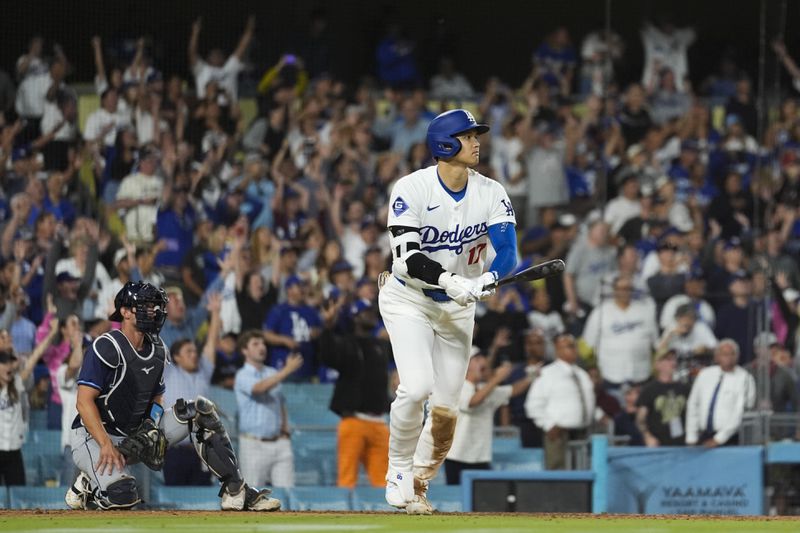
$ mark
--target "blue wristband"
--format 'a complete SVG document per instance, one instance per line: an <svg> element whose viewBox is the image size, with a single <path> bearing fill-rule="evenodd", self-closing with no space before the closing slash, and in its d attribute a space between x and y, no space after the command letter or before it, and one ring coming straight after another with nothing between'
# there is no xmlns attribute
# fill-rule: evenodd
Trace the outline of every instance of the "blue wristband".
<svg viewBox="0 0 800 533"><path fill-rule="evenodd" d="M158 426L163 415L164 411L163 407L159 404L154 402L151 407L149 415L149 418L154 421L155 425Z"/></svg>

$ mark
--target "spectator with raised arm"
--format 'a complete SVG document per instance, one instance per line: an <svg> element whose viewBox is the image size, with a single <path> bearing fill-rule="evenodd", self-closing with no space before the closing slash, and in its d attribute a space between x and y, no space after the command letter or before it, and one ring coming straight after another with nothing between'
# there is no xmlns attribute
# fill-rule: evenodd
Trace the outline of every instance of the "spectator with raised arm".
<svg viewBox="0 0 800 533"><path fill-rule="evenodd" d="M466 470L487 470L491 469L494 416L498 408L507 404L511 398L527 393L532 381L532 375L526 374L512 384L501 384L510 376L513 366L508 362L504 362L492 371L487 357L478 352L472 356L469 363L465 382L459 400L459 422L456 426L452 445L444 462L447 485L456 485L461 483L461 471Z"/></svg>
<svg viewBox="0 0 800 533"><path fill-rule="evenodd" d="M234 103L238 100L238 76L244 67L242 60L253 37L255 28L255 16L250 15L246 23L245 28L234 51L226 60L223 51L218 48L213 48L209 51L205 61L200 56L198 50L199 37L202 26L202 16L193 21L188 49L189 65L195 77L195 88L198 98L204 98L206 93L206 86L211 81L216 81Z"/></svg>
<svg viewBox="0 0 800 533"><path fill-rule="evenodd" d="M291 353L280 370L266 364L267 350L261 331L251 330L242 333L238 341L238 346L245 359L245 364L236 374L234 389L239 409L240 453L241 473L254 483L267 484L277 487L294 487L294 459L291 443L291 435L284 397L280 385L294 372L303 366L303 357L298 353Z"/></svg>
<svg viewBox="0 0 800 533"><path fill-rule="evenodd" d="M221 296L217 293L209 295L208 304L210 321L201 357L198 357L197 346L192 338L184 338L176 341L169 347L174 364L165 366L163 379L166 389L164 400L166 405L175 404L178 398L193 399L199 396L208 397L211 380L216 361L216 351L221 329ZM210 485L210 474L192 449L194 445L188 438L179 444L168 449L165 456L164 475L166 485Z"/></svg>

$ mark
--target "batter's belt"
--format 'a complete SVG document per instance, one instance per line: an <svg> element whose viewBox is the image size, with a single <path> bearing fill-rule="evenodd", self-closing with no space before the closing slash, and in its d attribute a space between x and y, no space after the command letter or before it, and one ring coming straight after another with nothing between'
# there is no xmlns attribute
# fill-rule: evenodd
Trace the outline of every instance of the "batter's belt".
<svg viewBox="0 0 800 533"><path fill-rule="evenodd" d="M426 289L428 288L417 289L406 284L406 282L395 276L395 279L401 284L415 290L420 290L426 296L436 302L441 303L452 301L452 300L446 293L444 289Z"/></svg>

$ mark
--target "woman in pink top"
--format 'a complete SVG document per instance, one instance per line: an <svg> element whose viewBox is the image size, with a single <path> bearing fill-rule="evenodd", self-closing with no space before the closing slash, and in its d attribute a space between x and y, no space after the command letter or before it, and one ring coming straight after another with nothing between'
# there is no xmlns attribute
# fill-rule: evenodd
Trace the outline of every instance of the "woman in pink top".
<svg viewBox="0 0 800 533"><path fill-rule="evenodd" d="M42 358L50 372L51 390L50 401L48 405L48 429L61 429L61 418L62 402L58 390L56 378L56 372L60 365L68 358L71 351L70 341L76 329L81 330L80 321L76 315L71 315L59 321L59 334L45 352ZM35 340L38 345L48 337L50 320L56 315L52 311L48 311L36 332Z"/></svg>

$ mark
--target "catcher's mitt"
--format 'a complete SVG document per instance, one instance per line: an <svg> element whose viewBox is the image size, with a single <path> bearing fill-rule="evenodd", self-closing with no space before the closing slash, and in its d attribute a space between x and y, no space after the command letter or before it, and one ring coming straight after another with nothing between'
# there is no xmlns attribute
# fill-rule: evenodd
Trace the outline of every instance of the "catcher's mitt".
<svg viewBox="0 0 800 533"><path fill-rule="evenodd" d="M135 432L129 435L117 445L118 450L126 457L127 464L135 464L139 462L144 464L149 468L153 470L161 470L163 465L167 442L164 432L156 426L152 419L146 418Z"/></svg>

